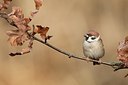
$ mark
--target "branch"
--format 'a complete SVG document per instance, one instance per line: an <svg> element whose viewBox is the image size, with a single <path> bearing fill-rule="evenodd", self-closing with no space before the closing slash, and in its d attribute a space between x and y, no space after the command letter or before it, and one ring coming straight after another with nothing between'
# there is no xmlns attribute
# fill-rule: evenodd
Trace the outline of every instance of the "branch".
<svg viewBox="0 0 128 85"><path fill-rule="evenodd" d="M34 36L32 36L34 40L35 40L53 49L56 51L61 53L69 57L69 58L73 58L85 61L90 62L96 62L101 64L104 65L112 67L114 70L115 71L119 70L120 69L128 69L128 67L124 67L126 66L122 63L120 62L110 62L112 63L109 62L99 61L91 59L86 58L82 58L67 52L60 49L54 46L47 42L45 42L42 40ZM31 36L30 33L29 35Z"/></svg>
<svg viewBox="0 0 128 85"><path fill-rule="evenodd" d="M107 62L94 60L86 58L79 57L73 54L62 50L54 46L47 42L40 39L36 37L31 33L30 34L27 30L27 34L32 38L34 39L31 39L39 42L53 49L54 50L67 56L70 58L72 58L85 61L92 62L96 62L101 64L104 65L108 66L113 68L115 72L116 71L122 69L128 69L128 67L127 67L121 62ZM15 22L9 18L7 14L5 13L0 13L0 17L4 19L11 25L17 28L18 28L15 24Z"/></svg>
<svg viewBox="0 0 128 85"><path fill-rule="evenodd" d="M69 58L73 58L85 61L94 62L98 62L98 63L110 66L114 66L112 64L107 62L103 62L95 60L85 58L81 58L72 54L62 50L54 46L47 42L45 42L42 40L34 36L33 35L33 39L43 44L44 44L49 47L57 51L58 52L59 52L69 57Z"/></svg>

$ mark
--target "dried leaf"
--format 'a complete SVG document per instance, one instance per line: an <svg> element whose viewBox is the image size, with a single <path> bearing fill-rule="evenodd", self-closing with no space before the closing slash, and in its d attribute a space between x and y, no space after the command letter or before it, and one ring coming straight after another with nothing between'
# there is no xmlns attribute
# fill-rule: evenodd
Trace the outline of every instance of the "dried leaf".
<svg viewBox="0 0 128 85"><path fill-rule="evenodd" d="M43 27L40 25L36 25L36 29L35 27L34 32L40 34L40 36L43 37L41 38L45 40L47 36L46 35L49 29L49 27Z"/></svg>
<svg viewBox="0 0 128 85"><path fill-rule="evenodd" d="M29 18L24 18L23 20L23 24L29 25L27 24L33 19Z"/></svg>
<svg viewBox="0 0 128 85"><path fill-rule="evenodd" d="M33 42L33 40L31 38L30 40L27 48L23 49L22 50L21 54L25 54L30 52L32 48Z"/></svg>
<svg viewBox="0 0 128 85"><path fill-rule="evenodd" d="M25 54L30 53L30 50L32 49L28 48L24 48L24 50L23 48L21 52L13 52L8 55L12 56L21 55Z"/></svg>
<svg viewBox="0 0 128 85"><path fill-rule="evenodd" d="M8 17L10 18L10 19L15 22L15 23L20 22L21 19L20 19L14 15L12 15Z"/></svg>
<svg viewBox="0 0 128 85"><path fill-rule="evenodd" d="M19 30L25 32L31 29L31 27L27 24L33 19L29 18L24 18L24 14L22 13L22 9L18 7L13 7L12 10L13 11L9 14L8 15L11 20L13 20L13 21L15 25L18 29Z"/></svg>
<svg viewBox="0 0 128 85"><path fill-rule="evenodd" d="M1 3L0 4L0 10L3 10L8 8L12 0L2 0L5 2Z"/></svg>
<svg viewBox="0 0 128 85"><path fill-rule="evenodd" d="M31 12L30 16L31 15L33 18L35 14L36 15L38 12L38 10Z"/></svg>
<svg viewBox="0 0 128 85"><path fill-rule="evenodd" d="M8 4L9 3L13 0L4 0L4 3Z"/></svg>
<svg viewBox="0 0 128 85"><path fill-rule="evenodd" d="M4 0L3 8L4 7L6 10L10 4L12 0Z"/></svg>
<svg viewBox="0 0 128 85"><path fill-rule="evenodd" d="M125 39L119 43L119 45L117 49L118 56L117 59L125 64L125 66L128 66L128 36L126 37L125 38Z"/></svg>
<svg viewBox="0 0 128 85"><path fill-rule="evenodd" d="M31 38L30 40L27 48L22 49L22 51L20 52L13 52L8 55L12 56L21 55L25 54L30 53L31 49L32 49L33 41Z"/></svg>
<svg viewBox="0 0 128 85"><path fill-rule="evenodd" d="M10 30L12 31L8 31L5 33L9 36L18 35L19 31L20 30Z"/></svg>
<svg viewBox="0 0 128 85"><path fill-rule="evenodd" d="M17 18L22 19L24 18L24 15L22 9L19 7L12 7L12 12L8 14L8 16L15 15Z"/></svg>
<svg viewBox="0 0 128 85"><path fill-rule="evenodd" d="M29 37L27 33L20 32L19 30L10 30L12 31L7 31L7 35L9 36L8 42L9 41L12 46L18 46L19 44L19 46L23 45L23 43L29 39Z"/></svg>
<svg viewBox="0 0 128 85"><path fill-rule="evenodd" d="M42 0L34 0L36 9L39 10L39 9L42 5Z"/></svg>
<svg viewBox="0 0 128 85"><path fill-rule="evenodd" d="M49 27L42 27L41 25L37 25L35 26L39 29L37 29L37 33L40 33L46 35L47 31L48 33Z"/></svg>
<svg viewBox="0 0 128 85"><path fill-rule="evenodd" d="M20 21L15 23L15 24L19 30L23 31L24 32L31 30L31 27L29 26L27 21L22 20Z"/></svg>
<svg viewBox="0 0 128 85"><path fill-rule="evenodd" d="M22 55L21 52L13 52L9 54L11 56Z"/></svg>
<svg viewBox="0 0 128 85"><path fill-rule="evenodd" d="M23 48L21 54L25 54L30 52L31 49L29 48L25 48L24 50Z"/></svg>
<svg viewBox="0 0 128 85"><path fill-rule="evenodd" d="M0 4L0 10L4 9L3 8L3 4L1 2Z"/></svg>

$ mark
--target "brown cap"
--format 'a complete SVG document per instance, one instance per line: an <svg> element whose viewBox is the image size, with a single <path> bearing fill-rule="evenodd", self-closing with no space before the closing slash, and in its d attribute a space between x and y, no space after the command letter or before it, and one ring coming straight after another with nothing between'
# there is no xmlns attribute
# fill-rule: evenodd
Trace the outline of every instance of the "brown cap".
<svg viewBox="0 0 128 85"><path fill-rule="evenodd" d="M97 36L98 38L99 34L99 33L93 30L89 30L87 33L87 35L93 36Z"/></svg>

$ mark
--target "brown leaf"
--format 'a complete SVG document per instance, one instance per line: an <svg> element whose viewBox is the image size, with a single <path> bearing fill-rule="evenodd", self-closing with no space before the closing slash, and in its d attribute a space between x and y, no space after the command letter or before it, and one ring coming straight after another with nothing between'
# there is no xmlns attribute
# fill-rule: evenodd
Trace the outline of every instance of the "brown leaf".
<svg viewBox="0 0 128 85"><path fill-rule="evenodd" d="M12 0L4 0L3 8L4 7L6 10L10 4Z"/></svg>
<svg viewBox="0 0 128 85"><path fill-rule="evenodd" d="M8 31L5 33L9 36L18 35L19 31L20 30L10 30L12 31Z"/></svg>
<svg viewBox="0 0 128 85"><path fill-rule="evenodd" d="M25 32L31 29L31 27L27 24L33 19L29 18L24 18L24 14L22 13L22 9L18 7L13 7L12 10L13 11L9 14L8 15L11 20L13 20L14 23L17 28L21 31Z"/></svg>
<svg viewBox="0 0 128 85"><path fill-rule="evenodd" d="M37 33L45 34L46 36L47 31L48 33L49 27L42 27L41 25L37 25L35 26L39 29L37 29Z"/></svg>
<svg viewBox="0 0 128 85"><path fill-rule="evenodd" d="M30 53L30 52L32 48L33 43L33 39L30 39L29 43L27 48L22 49L22 51L20 52L12 52L8 55L12 56L21 55L25 54Z"/></svg>
<svg viewBox="0 0 128 85"><path fill-rule="evenodd" d="M34 0L36 9L39 10L39 9L42 5L42 0Z"/></svg>
<svg viewBox="0 0 128 85"><path fill-rule="evenodd" d="M24 18L22 21L23 24L28 25L28 23L33 19L29 18Z"/></svg>
<svg viewBox="0 0 128 85"><path fill-rule="evenodd" d="M9 6L12 0L3 0L4 2L2 5L2 9L7 9Z"/></svg>
<svg viewBox="0 0 128 85"><path fill-rule="evenodd" d="M15 22L15 24L20 31L27 32L25 31L31 30L31 27L27 24L32 20L28 18L24 18L19 21Z"/></svg>
<svg viewBox="0 0 128 85"><path fill-rule="evenodd" d="M4 4L0 3L0 10L3 10L3 5Z"/></svg>
<svg viewBox="0 0 128 85"><path fill-rule="evenodd" d="M118 55L117 59L125 64L125 66L128 66L128 36L126 37L125 38L125 39L120 42L118 47L117 50Z"/></svg>
<svg viewBox="0 0 128 85"><path fill-rule="evenodd" d="M19 7L12 7L12 12L8 14L8 16L15 15L17 18L22 19L24 18L24 15L22 9Z"/></svg>
<svg viewBox="0 0 128 85"><path fill-rule="evenodd" d="M8 55L12 56L21 55L25 54L30 53L31 49L29 48L24 48L24 50L23 48L21 52L12 52Z"/></svg>
<svg viewBox="0 0 128 85"><path fill-rule="evenodd" d="M19 30L10 30L12 31L7 31L7 35L9 36L8 42L9 41L12 46L16 46L21 45L19 46L23 45L23 43L29 39L29 37L27 33L20 32Z"/></svg>
<svg viewBox="0 0 128 85"><path fill-rule="evenodd" d="M23 48L21 52L12 52L8 55L12 56L21 55L25 54L30 53L31 49L29 48L24 48L24 50Z"/></svg>
<svg viewBox="0 0 128 85"><path fill-rule="evenodd" d="M15 16L16 15L12 15L8 17L15 22L15 23L20 22L21 19Z"/></svg>
<svg viewBox="0 0 128 85"><path fill-rule="evenodd" d="M8 3L12 1L13 0L4 0L4 3Z"/></svg>
<svg viewBox="0 0 128 85"><path fill-rule="evenodd" d="M118 56L117 59L125 64L125 66L128 66L128 57L122 56Z"/></svg>
<svg viewBox="0 0 128 85"><path fill-rule="evenodd" d="M21 52L13 52L9 54L11 56L22 55Z"/></svg>
<svg viewBox="0 0 128 85"><path fill-rule="evenodd" d="M43 27L40 25L36 25L36 29L35 27L34 32L40 34L40 35L42 38L42 39L46 40L45 39L47 36L46 35L49 29L49 27Z"/></svg>
<svg viewBox="0 0 128 85"><path fill-rule="evenodd" d="M29 48L26 48L22 49L22 50L21 54L25 54L30 52L32 50Z"/></svg>
<svg viewBox="0 0 128 85"><path fill-rule="evenodd" d="M33 18L35 14L36 15L38 12L38 10L31 12L30 16L31 15Z"/></svg>
<svg viewBox="0 0 128 85"><path fill-rule="evenodd" d="M22 48L21 54L25 54L30 52L32 48L33 42L33 40L31 38L28 44L28 47L23 49Z"/></svg>
<svg viewBox="0 0 128 85"><path fill-rule="evenodd" d="M5 2L1 3L0 4L0 10L3 10L8 8L12 0L2 0Z"/></svg>

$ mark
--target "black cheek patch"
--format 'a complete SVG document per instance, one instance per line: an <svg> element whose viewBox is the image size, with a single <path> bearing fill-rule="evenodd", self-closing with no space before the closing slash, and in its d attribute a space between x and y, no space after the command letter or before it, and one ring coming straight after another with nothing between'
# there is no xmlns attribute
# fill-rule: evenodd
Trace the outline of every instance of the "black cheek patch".
<svg viewBox="0 0 128 85"><path fill-rule="evenodd" d="M86 36L85 39L87 41L89 37Z"/></svg>

